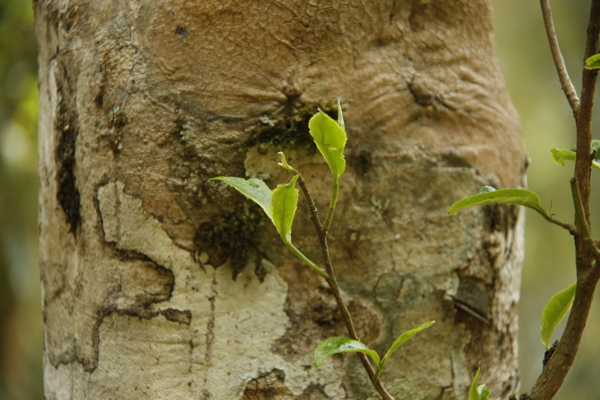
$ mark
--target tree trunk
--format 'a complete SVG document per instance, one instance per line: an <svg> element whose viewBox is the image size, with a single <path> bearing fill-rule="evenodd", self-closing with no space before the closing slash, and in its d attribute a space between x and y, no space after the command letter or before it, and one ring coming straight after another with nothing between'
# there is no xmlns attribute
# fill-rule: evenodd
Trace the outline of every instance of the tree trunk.
<svg viewBox="0 0 600 400"><path fill-rule="evenodd" d="M45 391L48 399L377 399L356 355L334 356L317 369L312 364L313 349L326 337L347 335L326 283L291 255L261 212L229 187L207 179L220 175L264 178L271 187L291 177L276 165L276 151L284 150L290 163L304 174L321 210L327 210L331 177L307 136L307 121L318 108L334 113L333 101L341 98L349 137L339 203L329 236L334 266L363 341L382 353L400 333L430 319L438 322L403 346L390 360L381 380L397 399L464 399L477 366L495 397L504 398L518 389L516 311L522 255L522 210L512 206L489 206L449 216L445 211L455 201L489 184L500 188L523 185L525 158L518 118L508 96L495 55L490 1L450 0L375 0L258 0L148 1L34 0L40 54L40 248L45 334ZM293 243L320 265L318 243L303 205L294 224Z"/></svg>

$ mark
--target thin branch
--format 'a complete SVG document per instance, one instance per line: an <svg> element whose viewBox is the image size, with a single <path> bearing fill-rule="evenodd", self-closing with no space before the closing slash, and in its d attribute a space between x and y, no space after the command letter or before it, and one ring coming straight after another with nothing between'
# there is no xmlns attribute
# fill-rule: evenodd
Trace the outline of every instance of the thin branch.
<svg viewBox="0 0 600 400"><path fill-rule="evenodd" d="M553 21L549 0L540 0L544 22L553 58L559 77L560 83L574 114L577 115L579 108L580 102L573 84L569 76L559 45Z"/></svg>
<svg viewBox="0 0 600 400"><path fill-rule="evenodd" d="M311 194L305 181L300 173L296 170L286 165L284 167L294 174L298 175L298 182L308 204L310 212L310 218L316 230L324 260L328 277L326 280L333 294L351 339L360 340L357 333L350 313L342 297L332 265L325 233L319 219L318 212ZM359 353L358 355L364 368L366 371L374 387L384 400L395 400L384 387L380 379L375 376L376 372L365 354Z"/></svg>

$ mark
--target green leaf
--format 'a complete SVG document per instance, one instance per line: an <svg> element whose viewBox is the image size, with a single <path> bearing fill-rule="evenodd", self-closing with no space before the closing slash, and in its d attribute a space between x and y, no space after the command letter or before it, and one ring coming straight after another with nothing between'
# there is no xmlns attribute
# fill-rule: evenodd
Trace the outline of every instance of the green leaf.
<svg viewBox="0 0 600 400"><path fill-rule="evenodd" d="M559 164L564 165L565 161L575 161L576 157L576 152L569 150L563 149L551 148L550 150L554 161Z"/></svg>
<svg viewBox="0 0 600 400"><path fill-rule="evenodd" d="M568 149L570 150L563 149L551 148L550 150L554 161L564 166L565 161L575 161L576 157L576 149ZM592 140L591 145L592 149L596 150L596 156L592 163L593 167L600 170L600 140Z"/></svg>
<svg viewBox="0 0 600 400"><path fill-rule="evenodd" d="M429 321L422 324L409 331L403 333L396 339L387 352L384 356L380 364L377 369L377 377L385 365L388 358L402 345L415 335L425 329L433 325L436 321Z"/></svg>
<svg viewBox="0 0 600 400"><path fill-rule="evenodd" d="M478 368L477 372L473 380L470 388L468 400L489 400L491 393L488 388L484 385L478 385L478 380L480 373L480 369Z"/></svg>
<svg viewBox="0 0 600 400"><path fill-rule="evenodd" d="M274 223L271 211L271 206L272 192L262 180L253 178L248 180L242 178L221 176L209 179L209 181L222 181L228 184L250 199L257 203Z"/></svg>
<svg viewBox="0 0 600 400"><path fill-rule="evenodd" d="M366 354L372 358L376 365L379 365L380 361L379 355L375 351L370 349L363 343L346 337L330 337L324 341L315 349L314 356L314 365L318 367L326 358L334 354L354 352L360 352Z"/></svg>
<svg viewBox="0 0 600 400"><path fill-rule="evenodd" d="M448 213L453 214L460 210L470 207L489 204L512 204L525 206L535 210L547 218L551 217L541 205L539 196L534 192L524 189L504 189L496 190L489 186L484 186L478 193L474 195L461 200L455 203L449 208Z"/></svg>
<svg viewBox="0 0 600 400"><path fill-rule="evenodd" d="M344 158L344 150L347 139L344 129L334 120L322 111L320 111L312 117L309 122L309 131L314 140L317 147L323 156L329 166L334 177L338 177L344 173L346 162Z"/></svg>
<svg viewBox="0 0 600 400"><path fill-rule="evenodd" d="M541 339L548 350L551 346L551 336L554 330L571 308L574 298L576 290L576 283L554 295L549 301L543 311L541 319Z"/></svg>
<svg viewBox="0 0 600 400"><path fill-rule="evenodd" d="M291 231L299 196L299 191L294 187L299 175L294 175L291 181L287 184L278 185L272 194L270 209L272 214L272 218L278 232L285 243L291 243Z"/></svg>
<svg viewBox="0 0 600 400"><path fill-rule="evenodd" d="M600 54L597 54L590 57L586 60L586 64L585 68L589 70L598 69L600 68Z"/></svg>

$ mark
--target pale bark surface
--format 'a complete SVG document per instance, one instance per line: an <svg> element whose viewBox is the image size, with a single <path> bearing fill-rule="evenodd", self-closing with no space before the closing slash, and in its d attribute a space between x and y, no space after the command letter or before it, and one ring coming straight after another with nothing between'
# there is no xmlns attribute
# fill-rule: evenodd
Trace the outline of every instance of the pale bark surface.
<svg viewBox="0 0 600 400"><path fill-rule="evenodd" d="M399 399L463 399L476 367L497 397L506 397L517 390L516 309L522 253L522 211L513 207L485 207L447 216L448 205L486 184L509 188L523 184L525 159L518 118L510 102L495 56L491 7L488 1L324 0L127 1L51 0L34 2L40 53L40 244L45 330L45 386L48 399L375 399L356 356L334 357L317 369L311 366L313 348L325 337L347 333L324 283L286 250L265 218L231 189L206 179L219 175L262 177L270 186L290 179L276 164L275 152L284 149L291 164L302 171L323 211L329 196L327 170L306 139L307 110L341 97L348 129L347 168L329 241L333 259L362 340L383 352L399 333L430 319L438 323L409 342L388 363L383 383ZM295 244L320 264L319 253L309 220L301 208L293 234Z"/></svg>

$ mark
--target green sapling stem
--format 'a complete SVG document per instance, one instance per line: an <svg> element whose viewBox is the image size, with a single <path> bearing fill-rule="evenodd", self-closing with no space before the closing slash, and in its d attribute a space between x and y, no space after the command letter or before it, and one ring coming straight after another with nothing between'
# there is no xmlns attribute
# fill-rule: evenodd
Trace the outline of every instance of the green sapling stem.
<svg viewBox="0 0 600 400"><path fill-rule="evenodd" d="M332 193L328 213L325 220L323 224L323 232L326 236L332 221L338 197L339 191L340 176L334 176L334 180L333 184Z"/></svg>
<svg viewBox="0 0 600 400"><path fill-rule="evenodd" d="M294 255L302 261L314 271L320 275L327 280L331 278L327 272L316 265L311 261L290 242L285 240L283 241L290 250L291 250Z"/></svg>
<svg viewBox="0 0 600 400"><path fill-rule="evenodd" d="M584 240L585 239L591 239L591 233L586 219L580 191L578 181L576 177L573 177L570 181L571 188L574 206L575 210L576 222L578 228Z"/></svg>

